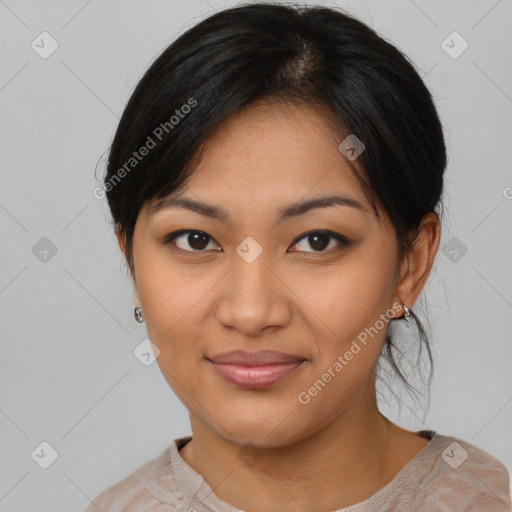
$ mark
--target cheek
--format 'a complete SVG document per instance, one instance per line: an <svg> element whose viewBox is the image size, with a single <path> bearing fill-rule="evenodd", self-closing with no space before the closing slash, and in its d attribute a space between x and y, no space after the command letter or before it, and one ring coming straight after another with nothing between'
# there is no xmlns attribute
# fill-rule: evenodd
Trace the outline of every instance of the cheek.
<svg viewBox="0 0 512 512"><path fill-rule="evenodd" d="M393 261L384 254L379 257L374 253L365 254L361 252L343 260L338 266L319 270L294 281L294 291L303 301L312 314L310 316L317 326L316 330L321 329L326 335L324 339L331 339L335 342L342 343L358 335L364 329L373 325L390 306L390 301L393 295Z"/></svg>
<svg viewBox="0 0 512 512"><path fill-rule="evenodd" d="M190 318L196 316L201 309L202 302L215 283L215 279L211 272L206 272L204 266L189 264L178 264L172 261L165 248L160 248L140 254L137 270L137 282L138 292L146 314L148 327L151 326L157 339L163 343L174 338L179 339L176 334L185 323L190 329L191 323Z"/></svg>
<svg viewBox="0 0 512 512"><path fill-rule="evenodd" d="M168 259L159 252L139 257L137 272L137 284L139 297L144 307L144 315L148 336L160 351L157 362L164 377L179 399L187 403L186 389L200 389L200 372L197 372L197 364L203 364L202 359L205 353L203 345L204 339L200 332L203 322L197 317L203 313L205 297L213 285L205 276L196 275L188 269L184 273L184 266L171 265Z"/></svg>
<svg viewBox="0 0 512 512"><path fill-rule="evenodd" d="M366 254L362 252L352 259L347 258L337 269L331 269L322 275L318 274L307 286L302 286L297 295L308 298L304 300L315 314L309 316L314 324L311 328L315 333L317 357L313 372L312 385L316 380L328 381L315 402L317 407L332 408L332 414L348 404L373 374L383 346L391 318L389 310L393 292L392 258L386 258L386 253L381 253L380 260L375 252Z"/></svg>

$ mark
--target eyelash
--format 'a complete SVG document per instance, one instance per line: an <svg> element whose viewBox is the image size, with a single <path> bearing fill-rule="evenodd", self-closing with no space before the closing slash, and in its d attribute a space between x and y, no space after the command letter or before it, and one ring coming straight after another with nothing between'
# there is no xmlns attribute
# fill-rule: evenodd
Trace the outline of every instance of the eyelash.
<svg viewBox="0 0 512 512"><path fill-rule="evenodd" d="M341 245L338 249L344 248L350 245L350 242L343 236L327 230L312 230L314 231L309 231L301 235L295 239L291 246L292 247L296 245L304 239L314 235L324 235L336 240ZM210 242L215 240L203 231L197 230L179 230L167 235L162 242L165 245L170 245L178 237L185 234L190 234L197 233L203 235L209 239ZM332 251L332 247L331 250L311 251L291 251L294 252L304 252L307 254L328 254ZM178 247L174 247L175 250L187 253L206 253L206 250L190 250L182 249Z"/></svg>

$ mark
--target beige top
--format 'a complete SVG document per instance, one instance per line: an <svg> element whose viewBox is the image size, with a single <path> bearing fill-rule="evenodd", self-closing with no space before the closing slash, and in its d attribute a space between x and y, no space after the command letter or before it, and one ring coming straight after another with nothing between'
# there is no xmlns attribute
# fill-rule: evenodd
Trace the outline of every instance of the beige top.
<svg viewBox="0 0 512 512"><path fill-rule="evenodd" d="M431 440L395 476L389 483L363 502L335 511L341 512L511 512L509 473L505 466L490 454L464 441L430 431L420 431L420 435ZM217 497L202 476L186 463L179 453L179 449L193 438L189 436L177 439L158 457L144 464L129 476L100 493L83 512L166 512L175 511L186 512L243 512Z"/></svg>

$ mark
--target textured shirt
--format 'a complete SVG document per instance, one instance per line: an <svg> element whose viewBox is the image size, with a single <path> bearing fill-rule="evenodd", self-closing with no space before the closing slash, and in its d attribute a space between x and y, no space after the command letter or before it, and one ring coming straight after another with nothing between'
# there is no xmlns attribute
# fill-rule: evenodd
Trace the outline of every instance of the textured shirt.
<svg viewBox="0 0 512 512"><path fill-rule="evenodd" d="M390 482L364 501L332 512L511 512L510 479L507 469L501 462L486 452L467 442L431 431L421 431L420 435L431 440L416 455L403 466ZM175 440L156 458L142 465L131 474L100 493L83 512L168 512L172 511L187 512L244 512L217 497L204 478L185 462L178 451L193 437L187 436Z"/></svg>

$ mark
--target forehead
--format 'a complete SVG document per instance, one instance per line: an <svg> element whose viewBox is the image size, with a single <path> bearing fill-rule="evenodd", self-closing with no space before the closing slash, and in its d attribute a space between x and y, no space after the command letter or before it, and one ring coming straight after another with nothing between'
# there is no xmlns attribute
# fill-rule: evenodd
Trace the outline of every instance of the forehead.
<svg viewBox="0 0 512 512"><path fill-rule="evenodd" d="M220 124L203 145L199 162L195 166L188 184L194 188L207 189L210 193L218 189L245 195L262 193L279 195L289 192L294 195L335 188L339 192L352 193L362 201L366 200L348 161L341 153L338 147L343 137L336 128L328 111L320 106L260 102L238 112Z"/></svg>
<svg viewBox="0 0 512 512"><path fill-rule="evenodd" d="M349 162L338 147L344 136L332 115L324 106L296 105L285 103L264 103L260 102L238 112L219 124L189 161L189 175L185 184L162 199L155 199L145 204L140 213L145 221L169 218L177 212L192 211L231 225L257 221L274 225L287 219L300 218L304 213L328 211L325 207L342 202L353 206L337 210L342 217L355 225L366 225L388 223L377 202L378 218L354 172L362 173L358 161Z"/></svg>

